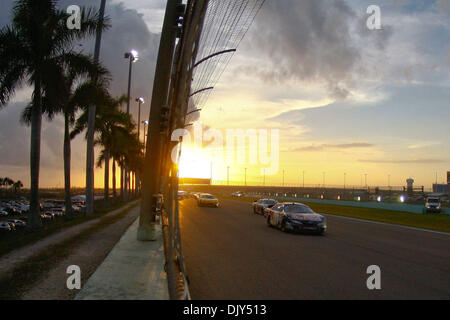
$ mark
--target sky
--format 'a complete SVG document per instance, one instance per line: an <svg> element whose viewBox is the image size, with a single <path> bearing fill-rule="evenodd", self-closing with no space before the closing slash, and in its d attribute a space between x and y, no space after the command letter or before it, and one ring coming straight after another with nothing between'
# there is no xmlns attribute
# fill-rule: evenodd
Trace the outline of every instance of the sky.
<svg viewBox="0 0 450 320"><path fill-rule="evenodd" d="M231 182L243 183L246 175L247 184L281 184L284 175L285 185L301 185L304 179L306 185L344 185L364 185L381 186L401 186L409 176L428 189L434 181L443 182L450 167L450 75L450 0L400 0L355 1L339 0L266 0L264 5L201 112L194 120L200 121L205 129L211 128L223 132L233 129L279 131L279 162L276 174L264 176L260 172L268 165L214 160L213 165L202 151L186 144L184 174L212 178L218 183L226 181L228 170ZM140 52L140 59L133 67L132 96L144 96L146 100L141 117L148 117L153 77L165 5L164 0L107 0L107 12L112 28L104 34L100 58L113 74L112 93L118 96L126 91L128 67L122 53L134 48ZM0 113L0 175L29 184L29 128L19 123L20 113L30 98L31 90L23 87ZM41 162L41 187L63 187L62 156L63 122L59 116L51 122L46 121L43 126ZM73 186L84 186L85 142L81 136L73 140ZM368 5L377 4L381 10L381 30L369 30L366 25ZM0 27L8 23L12 0L2 0L4 10L0 11ZM62 8L71 4L92 5L96 1L80 0L59 1ZM79 49L92 52L94 39L86 39ZM100 188L103 183L102 170L97 169L95 184ZM133 103L132 110L136 118L138 108Z"/></svg>

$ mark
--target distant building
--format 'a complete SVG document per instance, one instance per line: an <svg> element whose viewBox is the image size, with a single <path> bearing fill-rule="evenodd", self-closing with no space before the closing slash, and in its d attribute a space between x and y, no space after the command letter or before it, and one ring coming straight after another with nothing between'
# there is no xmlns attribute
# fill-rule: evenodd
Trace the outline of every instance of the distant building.
<svg viewBox="0 0 450 320"><path fill-rule="evenodd" d="M450 196L450 184L433 184L433 193L446 194Z"/></svg>

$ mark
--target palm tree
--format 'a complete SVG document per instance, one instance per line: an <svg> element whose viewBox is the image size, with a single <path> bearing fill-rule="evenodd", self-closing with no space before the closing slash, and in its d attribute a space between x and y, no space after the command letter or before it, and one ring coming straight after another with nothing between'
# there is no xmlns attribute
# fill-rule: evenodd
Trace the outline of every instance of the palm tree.
<svg viewBox="0 0 450 320"><path fill-rule="evenodd" d="M9 188L14 185L14 180L10 179L9 177L5 177L3 180L3 185L7 187L8 188Z"/></svg>
<svg viewBox="0 0 450 320"><path fill-rule="evenodd" d="M97 166L100 167L103 161L105 164L105 174L104 189L105 200L108 200L109 194L109 162L111 157L115 155L118 156L112 151L116 150L115 145L121 141L123 136L128 136L130 131L134 129L130 116L124 112L119 110L120 106L126 101L126 96L122 96L118 98L113 98L109 96L104 96L104 101L97 103L95 126L95 131L97 134L96 144L104 147L97 161ZM71 138L73 138L87 128L88 118L88 110L86 109L77 120L74 128L71 134ZM126 149L127 147L125 143L122 147ZM115 171L113 173L115 176Z"/></svg>
<svg viewBox="0 0 450 320"><path fill-rule="evenodd" d="M71 48L74 42L79 40L88 35L94 35L97 28L97 15L91 10L82 9L81 16L81 30L67 28L66 22L69 16L65 11L56 9L56 0L17 0L13 8L11 26L3 27L0 31L0 106L6 105L20 86L25 83L34 87L30 105L31 111L30 175L31 179L30 202L30 212L27 226L32 230L40 229L42 225L39 212L39 172L42 111L50 112L50 106L60 105L64 98L66 82L61 78L63 66L72 66L76 57ZM100 27L105 28L105 24Z"/></svg>
<svg viewBox="0 0 450 320"><path fill-rule="evenodd" d="M13 185L14 193L16 193L23 187L23 183L20 180L16 181Z"/></svg>
<svg viewBox="0 0 450 320"><path fill-rule="evenodd" d="M62 112L64 117L64 133L63 152L65 191L65 200L66 218L69 220L73 219L71 195L70 188L71 190L70 176L71 148L70 127L74 125L76 112L81 108L87 109L90 103L101 103L104 98L107 94L106 86L109 82L108 73L103 67L96 63L88 56L82 54L78 54L77 59L77 63L72 64L71 69L63 70L64 74L60 76L66 82L65 89L67 90L64 94L66 99L58 106L51 106L49 101L45 106L45 112L50 120L51 120L56 112ZM24 111L22 115L22 121L28 125L31 120L31 108L29 105ZM79 83L86 78L89 80ZM75 82L79 84L74 88ZM94 82L94 77L98 80Z"/></svg>
<svg viewBox="0 0 450 320"><path fill-rule="evenodd" d="M106 93L105 85L107 84L107 79L102 76L106 74L106 70L99 67L97 69L94 64L90 67L93 67L94 73L90 73L90 81L87 81L81 84L73 91L68 94L69 98L67 103L61 108L64 115L64 166L65 188L65 204L67 217L69 220L73 218L71 198L71 185L70 181L71 175L70 169L71 155L71 145L70 128L75 124L75 114L80 108L84 108L86 111L89 107L89 103L99 103L103 98ZM70 77L67 79L73 83L76 77ZM97 77L97 81L94 82L93 77Z"/></svg>

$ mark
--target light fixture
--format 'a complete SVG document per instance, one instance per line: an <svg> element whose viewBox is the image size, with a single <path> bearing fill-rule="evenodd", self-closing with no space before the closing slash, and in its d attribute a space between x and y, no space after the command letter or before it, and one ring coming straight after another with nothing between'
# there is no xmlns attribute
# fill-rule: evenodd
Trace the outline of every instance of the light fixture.
<svg viewBox="0 0 450 320"><path fill-rule="evenodd" d="M133 49L129 52L125 53L124 57L127 59L130 58L132 62L136 62L137 61L139 56L137 51Z"/></svg>

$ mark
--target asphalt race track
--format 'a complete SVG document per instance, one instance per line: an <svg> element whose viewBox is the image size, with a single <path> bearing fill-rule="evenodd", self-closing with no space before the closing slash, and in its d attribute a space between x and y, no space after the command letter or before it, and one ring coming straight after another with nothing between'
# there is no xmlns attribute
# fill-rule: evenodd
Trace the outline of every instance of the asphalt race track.
<svg viewBox="0 0 450 320"><path fill-rule="evenodd" d="M267 226L263 217L252 213L251 203L232 200L221 200L221 208L199 208L194 200L180 201L180 212L185 262L190 283L190 291L193 299L450 299L450 234L417 230L405 227L363 221L327 215L328 233L324 236L289 234ZM366 272L369 265L378 265L381 270L381 290L368 290L366 283L369 276Z"/></svg>

